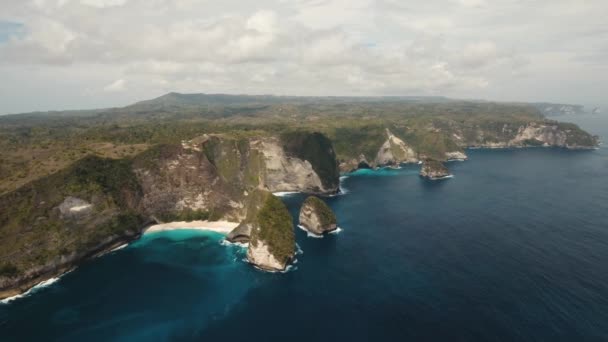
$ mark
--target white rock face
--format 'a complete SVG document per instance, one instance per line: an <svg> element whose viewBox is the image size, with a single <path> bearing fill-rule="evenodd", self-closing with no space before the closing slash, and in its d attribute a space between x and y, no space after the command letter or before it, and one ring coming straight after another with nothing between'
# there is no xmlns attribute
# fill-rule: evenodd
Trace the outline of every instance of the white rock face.
<svg viewBox="0 0 608 342"><path fill-rule="evenodd" d="M508 145L520 145L527 140L537 140L548 146L566 146L567 135L555 125L546 125L531 123L529 125L520 127L515 138L510 141Z"/></svg>
<svg viewBox="0 0 608 342"><path fill-rule="evenodd" d="M59 206L58 208L62 216L66 218L76 218L87 214L91 212L93 208L92 204L86 201L79 198L73 197L67 197Z"/></svg>
<svg viewBox="0 0 608 342"><path fill-rule="evenodd" d="M271 254L267 245L263 241L259 240L255 246L250 242L247 254L248 260L251 263L263 269L273 271L282 271L286 269L286 264L282 263L278 260Z"/></svg>
<svg viewBox="0 0 608 342"><path fill-rule="evenodd" d="M335 223L324 226L318 214L313 205L305 203L300 210L299 219L300 226L305 228L308 231L313 233L317 235L321 235L326 232L330 232L337 229L337 225Z"/></svg>
<svg viewBox="0 0 608 342"><path fill-rule="evenodd" d="M466 160L468 159L467 155L463 152L457 151L453 152L446 152L446 154L445 155L447 160Z"/></svg>
<svg viewBox="0 0 608 342"><path fill-rule="evenodd" d="M321 180L312 167L312 165L307 161L296 158L288 157L279 143L278 139L269 138L252 144L251 147L259 150L264 156L265 170L263 177L263 186L270 192L300 191L319 192L329 191L324 188Z"/></svg>
<svg viewBox="0 0 608 342"><path fill-rule="evenodd" d="M386 165L402 163L417 163L418 161L416 154L412 148L405 144L405 142L391 133L390 130L386 129L387 139L380 149L377 154L376 161L376 165Z"/></svg>

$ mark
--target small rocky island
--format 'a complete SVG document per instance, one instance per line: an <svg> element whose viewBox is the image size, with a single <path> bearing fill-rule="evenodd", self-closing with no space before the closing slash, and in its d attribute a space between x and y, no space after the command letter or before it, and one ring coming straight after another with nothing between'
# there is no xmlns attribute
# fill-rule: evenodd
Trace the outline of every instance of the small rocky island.
<svg viewBox="0 0 608 342"><path fill-rule="evenodd" d="M299 218L300 226L312 233L317 235L321 235L324 233L333 231L337 229L337 221L335 215L329 206L322 200L315 196L309 196L304 202L300 210Z"/></svg>
<svg viewBox="0 0 608 342"><path fill-rule="evenodd" d="M432 180L438 180L447 178L451 176L449 170L445 167L443 163L439 161L430 159L424 161L420 172L420 176L427 179Z"/></svg>
<svg viewBox="0 0 608 342"><path fill-rule="evenodd" d="M251 232L249 245L247 256L248 261L259 268L268 271L284 271L295 256L295 237L291 214L281 200L275 196L269 193L265 193L262 207L257 213L251 225Z"/></svg>

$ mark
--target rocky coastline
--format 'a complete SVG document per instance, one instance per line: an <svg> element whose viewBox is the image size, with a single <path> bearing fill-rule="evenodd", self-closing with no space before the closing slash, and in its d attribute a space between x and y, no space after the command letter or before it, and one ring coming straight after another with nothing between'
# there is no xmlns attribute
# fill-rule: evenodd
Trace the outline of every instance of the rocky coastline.
<svg viewBox="0 0 608 342"><path fill-rule="evenodd" d="M226 134L206 134L178 145L157 145L129 160L111 160L93 156L77 161L70 168L31 183L13 192L0 196L0 205L6 209L0 216L0 222L11 230L11 240L18 243L25 236L28 240L46 243L41 250L32 249L23 254L22 248L8 244L6 252L12 263L0 265L0 299L20 294L40 282L60 275L95 257L138 238L147 227L162 220L166 222L220 220L234 222L231 230L225 229L229 242L249 243L248 260L258 268L273 271L283 271L293 259L295 247L291 217L272 192L282 191L327 195L339 193L339 176L360 169L368 168L397 167L402 164L421 164L420 176L431 180L444 179L452 176L443 162L467 160L466 148L507 148L554 147L574 150L595 149L599 141L597 137L573 137L582 133L569 126L533 122L518 126L503 126L500 130L502 139L488 139L487 132L480 130L472 138L457 130L453 135L454 143L448 144L434 154L420 150L419 146L400 136L392 129L386 128L373 159L360 151L353 151L354 159L338 161L331 140L322 134L299 132L277 136L243 137ZM329 220L321 219L324 209L309 204L300 211L300 223L309 231L318 235L337 229L335 218ZM55 228L59 238L49 241L35 233L47 225ZM70 233L82 230L82 238L73 243ZM64 240L72 245L62 245Z"/></svg>

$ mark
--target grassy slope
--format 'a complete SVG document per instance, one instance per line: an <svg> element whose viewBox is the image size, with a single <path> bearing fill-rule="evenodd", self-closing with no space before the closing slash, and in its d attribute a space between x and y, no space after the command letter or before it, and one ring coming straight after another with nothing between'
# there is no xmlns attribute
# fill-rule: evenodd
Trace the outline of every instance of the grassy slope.
<svg viewBox="0 0 608 342"><path fill-rule="evenodd" d="M0 196L0 242L0 260L20 272L31 267L44 265L63 255L86 250L103 239L113 235L121 235L128 231L135 232L143 222L143 218L137 214L137 207L141 192L133 174L128 160L115 160L89 156L75 163L66 169L52 175L44 177L17 190ZM95 215L79 220L67 220L60 217L57 207L68 196L78 197L94 204Z"/></svg>

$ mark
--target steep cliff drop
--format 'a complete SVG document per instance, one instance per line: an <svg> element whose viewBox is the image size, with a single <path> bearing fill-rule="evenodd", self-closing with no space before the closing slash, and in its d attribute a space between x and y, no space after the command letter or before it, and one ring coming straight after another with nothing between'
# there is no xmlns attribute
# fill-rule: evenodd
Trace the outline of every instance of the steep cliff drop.
<svg viewBox="0 0 608 342"><path fill-rule="evenodd" d="M443 164L442 162L435 160L429 160L424 161L420 172L420 176L427 179L432 180L437 180L451 178L452 176L447 168Z"/></svg>
<svg viewBox="0 0 608 342"><path fill-rule="evenodd" d="M299 215L299 223L301 227L310 232L317 235L321 235L324 233L333 231L337 229L337 222L335 214L325 202L314 196L310 196L303 202Z"/></svg>
<svg viewBox="0 0 608 342"><path fill-rule="evenodd" d="M38 283L59 275L77 266L83 261L138 238L148 224L157 222L222 220L241 223L229 237L238 242L250 242L249 261L262 269L283 270L293 257L294 247L292 220L282 202L269 193L276 191L295 191L308 193L331 194L338 192L339 174L332 142L320 133L299 132L279 137L270 135L244 137L230 134L208 134L177 144L156 145L134 157L116 160L89 156L74 163L71 167L28 184L10 193L0 196L0 230L4 234L0 244L0 299L21 293Z"/></svg>
<svg viewBox="0 0 608 342"><path fill-rule="evenodd" d="M261 195L263 198L263 204L260 210L254 215L254 219L248 223L251 227L251 235L247 254L247 258L250 263L263 270L270 271L284 271L295 256L295 238L294 229L291 216L286 207L280 199L269 193L265 193Z"/></svg>

